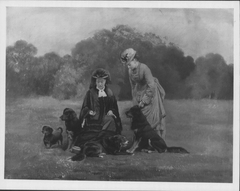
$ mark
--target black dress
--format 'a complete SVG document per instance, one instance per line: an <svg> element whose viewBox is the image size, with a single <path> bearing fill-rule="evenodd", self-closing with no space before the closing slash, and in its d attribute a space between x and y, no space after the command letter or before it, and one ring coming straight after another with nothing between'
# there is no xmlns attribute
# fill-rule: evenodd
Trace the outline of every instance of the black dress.
<svg viewBox="0 0 240 191"><path fill-rule="evenodd" d="M86 94L84 99L83 102L79 118L81 123L84 130L98 130L96 131L106 130L115 131L115 132L120 134L122 130L122 126L118 108L117 101L112 91L106 86L104 90L107 96L103 97L99 97L98 94L99 89L93 88L89 89ZM90 115L89 112L91 110L97 113L94 116ZM107 114L110 110L113 112L114 116L108 116Z"/></svg>

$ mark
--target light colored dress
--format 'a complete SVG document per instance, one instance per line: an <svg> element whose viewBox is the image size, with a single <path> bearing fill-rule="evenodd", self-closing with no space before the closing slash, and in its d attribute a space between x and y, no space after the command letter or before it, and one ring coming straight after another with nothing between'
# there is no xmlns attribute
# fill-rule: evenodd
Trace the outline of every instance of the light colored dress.
<svg viewBox="0 0 240 191"><path fill-rule="evenodd" d="M156 130L159 135L164 139L165 139L166 131L165 119L166 115L163 103L165 95L165 91L164 90L160 84L157 78L153 77L151 72L147 65L143 64L144 63L139 63L137 67L133 70L129 69L129 78L132 89L133 105L137 105L138 104L142 101L146 104L145 105L142 109L143 114L145 115L152 128Z"/></svg>

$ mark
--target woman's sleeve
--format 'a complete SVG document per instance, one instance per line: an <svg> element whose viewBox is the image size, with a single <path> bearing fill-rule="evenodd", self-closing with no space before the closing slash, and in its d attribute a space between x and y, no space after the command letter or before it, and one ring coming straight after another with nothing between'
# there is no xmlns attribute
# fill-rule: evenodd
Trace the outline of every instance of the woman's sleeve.
<svg viewBox="0 0 240 191"><path fill-rule="evenodd" d="M122 128L122 124L119 112L118 103L117 105L117 100L114 94L112 94L111 98L110 96L111 103L110 101L110 106L109 110L112 110L113 114L117 117L115 118L114 119L114 120L116 124L116 132L117 134L121 134Z"/></svg>
<svg viewBox="0 0 240 191"><path fill-rule="evenodd" d="M131 88L131 91L132 99L135 100L136 94L135 89L136 83L133 79L132 81L130 69L128 73L129 77L129 80Z"/></svg>
<svg viewBox="0 0 240 191"><path fill-rule="evenodd" d="M136 82L132 80L131 75L130 69L128 73L129 77L129 81L131 86L132 91L133 90L136 84Z"/></svg>
<svg viewBox="0 0 240 191"><path fill-rule="evenodd" d="M153 77L150 69L146 66L143 71L143 77L144 77L146 81L147 87L145 91L145 93L142 99L142 101L146 104L150 104L153 97L154 97L155 93L155 86L154 77Z"/></svg>
<svg viewBox="0 0 240 191"><path fill-rule="evenodd" d="M116 98L113 94L113 104L114 112L113 112L116 116L118 118L115 119L116 125L116 132L119 134L121 134L122 128L121 118L120 117L119 110Z"/></svg>
<svg viewBox="0 0 240 191"><path fill-rule="evenodd" d="M90 91L88 91L85 96L82 104L82 107L79 118L81 122L82 122L85 117L89 114L90 108L89 109L90 105Z"/></svg>

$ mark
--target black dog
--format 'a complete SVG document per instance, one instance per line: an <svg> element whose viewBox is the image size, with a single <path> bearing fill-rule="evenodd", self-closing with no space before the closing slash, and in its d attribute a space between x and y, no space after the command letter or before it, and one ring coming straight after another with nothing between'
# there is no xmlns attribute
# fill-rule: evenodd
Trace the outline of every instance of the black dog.
<svg viewBox="0 0 240 191"><path fill-rule="evenodd" d="M112 135L114 136L107 137L102 140L102 144L104 149L107 154L120 155L129 154L124 151L124 150L128 145L129 142L125 136L117 134L118 135Z"/></svg>
<svg viewBox="0 0 240 191"><path fill-rule="evenodd" d="M53 131L53 130L54 129L49 126L43 126L42 128L42 132L44 135L43 141L45 146L47 147L45 148L51 148L51 146L57 143L61 145L62 145L63 139L62 133L63 131L62 127L58 127L57 130Z"/></svg>
<svg viewBox="0 0 240 191"><path fill-rule="evenodd" d="M68 146L67 150L69 150L71 151L74 141L76 138L78 134L81 130L81 128L79 120L77 117L76 113L73 109L69 108L65 108L63 111L63 113L60 117L61 120L64 121L65 121L66 131L68 139Z"/></svg>
<svg viewBox="0 0 240 191"><path fill-rule="evenodd" d="M86 132L81 135L82 137L78 137L82 140L84 139L83 137L88 137L94 136L84 143L78 144L80 145L77 146L81 148L81 152L72 157L71 156L71 160L76 161L81 161L85 159L87 157L102 157L106 154L121 155L127 155L131 154L123 150L127 147L128 143L128 140L122 135L118 135L120 134L115 135L114 132L108 131L102 131L95 134L89 135L93 132Z"/></svg>
<svg viewBox="0 0 240 191"><path fill-rule="evenodd" d="M127 118L132 118L131 130L133 130L135 135L135 140L131 148L127 150L127 152L132 153L138 148L146 148L146 149L150 148L150 150L155 150L159 152L160 153L166 152L175 153L189 153L188 151L181 147L168 147L163 139L157 134L155 130L151 127L146 118L143 114L140 107L137 105L130 108L126 113Z"/></svg>
<svg viewBox="0 0 240 191"><path fill-rule="evenodd" d="M103 153L103 149L102 145L97 142L93 141L88 141L90 142L86 142L81 149L81 151L74 156L69 158L73 161L81 161L85 159L87 157L104 157L102 156L106 153Z"/></svg>

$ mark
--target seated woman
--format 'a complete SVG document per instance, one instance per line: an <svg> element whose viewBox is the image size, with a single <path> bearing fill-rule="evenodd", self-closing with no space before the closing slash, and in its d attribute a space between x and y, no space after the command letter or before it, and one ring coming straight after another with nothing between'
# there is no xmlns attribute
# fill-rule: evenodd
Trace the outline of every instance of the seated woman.
<svg viewBox="0 0 240 191"><path fill-rule="evenodd" d="M91 77L90 87L85 96L80 113L79 117L81 124L85 131L98 131L107 130L116 132L117 134L121 134L122 126L118 108L117 101L112 91L107 86L111 81L109 72L101 68L94 71Z"/></svg>

